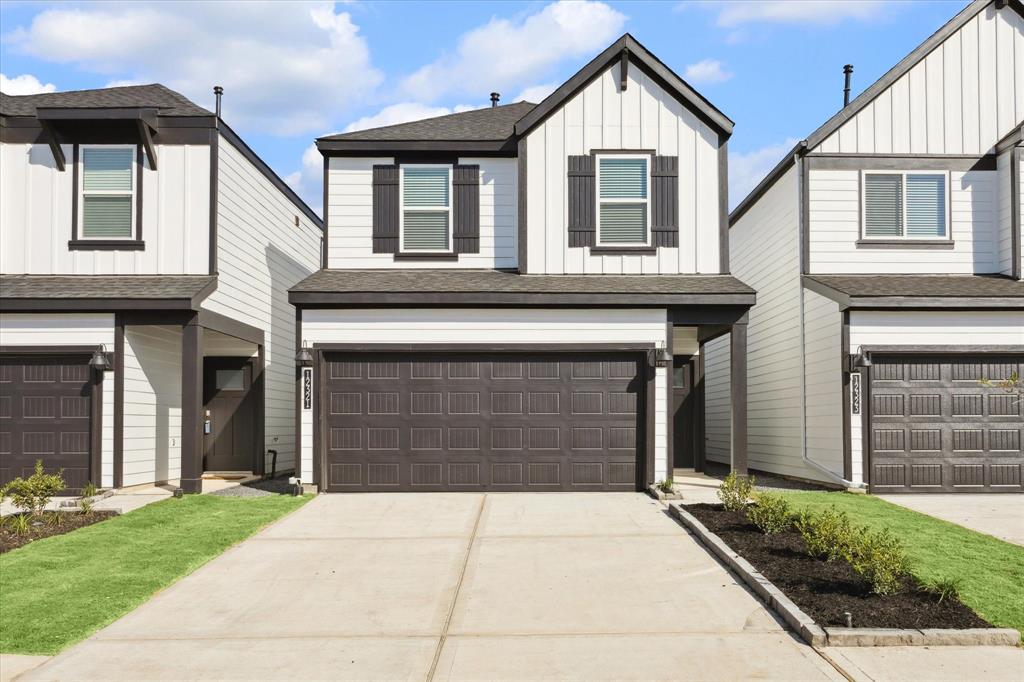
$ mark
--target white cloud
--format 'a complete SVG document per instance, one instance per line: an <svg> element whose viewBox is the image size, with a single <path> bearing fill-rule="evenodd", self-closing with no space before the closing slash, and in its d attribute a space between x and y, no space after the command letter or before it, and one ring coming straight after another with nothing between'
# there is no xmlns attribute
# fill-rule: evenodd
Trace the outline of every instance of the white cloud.
<svg viewBox="0 0 1024 682"><path fill-rule="evenodd" d="M36 15L29 26L17 28L3 37L17 51L46 61L71 65L86 71L107 75L118 82L161 82L201 104L211 105L213 84L224 85L224 117L239 127L286 135L324 132L339 113L365 98L382 81L382 74L372 67L367 44L348 12L336 11L333 2L306 0L299 2L146 2L115 6L106 4L48 9Z"/></svg>
<svg viewBox="0 0 1024 682"><path fill-rule="evenodd" d="M747 0L742 2L730 1L705 3L718 9L716 23L723 27L733 27L750 23L785 23L827 25L834 25L848 19L864 21L880 16L884 10L887 3L880 0Z"/></svg>
<svg viewBox="0 0 1024 682"><path fill-rule="evenodd" d="M605 47L620 34L627 16L601 2L560 0L546 6L538 12L516 20L494 17L486 24L462 35L454 52L444 55L404 78L399 86L401 91L414 100L430 102L452 94L471 94L484 100L491 91L514 91L546 75L551 68L564 59L585 56L589 58Z"/></svg>
<svg viewBox="0 0 1024 682"><path fill-rule="evenodd" d="M323 196L322 192L323 174L323 158L314 143L305 149L302 155L300 168L284 177L285 182L317 213L322 216L322 210Z"/></svg>
<svg viewBox="0 0 1024 682"><path fill-rule="evenodd" d="M509 102L514 102L525 101L535 103L539 103L554 91L558 87L559 83L551 82L527 87Z"/></svg>
<svg viewBox="0 0 1024 682"><path fill-rule="evenodd" d="M54 92L56 88L55 84L49 83L44 84L31 74L24 74L12 77L9 77L0 72L0 91L8 95L27 95Z"/></svg>
<svg viewBox="0 0 1024 682"><path fill-rule="evenodd" d="M749 193L768 173L794 146L798 140L794 138L788 138L783 142L770 145L745 153L730 153L728 158L729 182L729 196L730 210L746 197Z"/></svg>
<svg viewBox="0 0 1024 682"><path fill-rule="evenodd" d="M687 65L685 69L683 79L693 84L710 84L722 82L731 79L734 73L726 71L720 61L712 59L705 59L699 62Z"/></svg>

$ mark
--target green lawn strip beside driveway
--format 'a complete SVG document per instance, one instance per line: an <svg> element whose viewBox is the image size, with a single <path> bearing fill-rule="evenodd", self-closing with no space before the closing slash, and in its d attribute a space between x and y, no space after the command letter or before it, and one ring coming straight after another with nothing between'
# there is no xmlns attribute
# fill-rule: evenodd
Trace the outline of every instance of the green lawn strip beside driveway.
<svg viewBox="0 0 1024 682"><path fill-rule="evenodd" d="M0 653L53 654L95 632L146 601L158 591L180 579L240 541L307 502L309 497L273 496L250 499L209 496L190 496L159 502L108 521L38 541L0 556Z"/></svg>
<svg viewBox="0 0 1024 682"><path fill-rule="evenodd" d="M1024 631L1024 548L975 531L898 506L872 496L839 492L792 492L785 495L796 509L819 510L832 506L847 513L854 523L875 528L888 528L899 537L911 562L911 571L920 581L927 583L943 578L960 579L960 600L994 625Z"/></svg>

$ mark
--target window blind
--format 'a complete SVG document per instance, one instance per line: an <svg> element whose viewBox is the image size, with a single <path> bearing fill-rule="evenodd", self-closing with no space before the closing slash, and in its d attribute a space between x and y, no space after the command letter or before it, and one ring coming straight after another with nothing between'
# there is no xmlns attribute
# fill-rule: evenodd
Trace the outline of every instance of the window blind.
<svg viewBox="0 0 1024 682"><path fill-rule="evenodd" d="M908 237L927 238L941 238L945 236L946 228L946 198L945 179L943 175L927 174L907 174L906 179L906 232Z"/></svg>
<svg viewBox="0 0 1024 682"><path fill-rule="evenodd" d="M82 233L85 238L129 238L133 236L132 213L133 172L135 151L130 148L88 148L83 149L82 162L82 188L83 192L82 211Z"/></svg>
<svg viewBox="0 0 1024 682"><path fill-rule="evenodd" d="M600 193L601 199L647 199L647 160L635 158L601 158L600 163Z"/></svg>
<svg viewBox="0 0 1024 682"><path fill-rule="evenodd" d="M437 211L404 211L404 222L403 248L407 250L438 251L447 251L449 247L449 221L447 212Z"/></svg>
<svg viewBox="0 0 1024 682"><path fill-rule="evenodd" d="M902 237L902 176L894 174L865 174L865 237Z"/></svg>
<svg viewBox="0 0 1024 682"><path fill-rule="evenodd" d="M602 203L600 210L600 243L605 244L635 244L647 242L647 206L643 204L613 203Z"/></svg>
<svg viewBox="0 0 1024 682"><path fill-rule="evenodd" d="M402 249L410 251L448 251L450 247L450 213L449 180L451 169L444 167L411 167L403 167L403 230Z"/></svg>
<svg viewBox="0 0 1024 682"><path fill-rule="evenodd" d="M606 245L625 244L644 244L648 243L647 220L648 177L647 158L609 158L599 158L599 220L598 243Z"/></svg>
<svg viewBox="0 0 1024 682"><path fill-rule="evenodd" d="M447 207L449 203L449 168L422 168L408 167L404 169L403 194L403 201L406 207Z"/></svg>

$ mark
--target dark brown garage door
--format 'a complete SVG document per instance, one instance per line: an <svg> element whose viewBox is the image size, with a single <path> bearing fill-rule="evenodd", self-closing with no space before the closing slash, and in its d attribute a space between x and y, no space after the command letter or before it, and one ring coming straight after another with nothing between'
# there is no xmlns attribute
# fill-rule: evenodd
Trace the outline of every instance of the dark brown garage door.
<svg viewBox="0 0 1024 682"><path fill-rule="evenodd" d="M89 356L0 356L0 483L31 474L36 461L41 459L49 472L61 469L70 489L79 489L89 480L92 445L92 388Z"/></svg>
<svg viewBox="0 0 1024 682"><path fill-rule="evenodd" d="M641 468L639 462L643 433L642 364L636 355L492 354L341 355L329 353L326 358L323 443L326 448L327 489L331 491L553 490L637 490Z"/></svg>
<svg viewBox="0 0 1024 682"><path fill-rule="evenodd" d="M1024 368L1024 355L893 355L872 357L870 406L871 487L874 492L1018 492L1022 490L1022 439L1024 428L1024 405L1015 395L996 387L987 387L980 381L1005 379Z"/></svg>

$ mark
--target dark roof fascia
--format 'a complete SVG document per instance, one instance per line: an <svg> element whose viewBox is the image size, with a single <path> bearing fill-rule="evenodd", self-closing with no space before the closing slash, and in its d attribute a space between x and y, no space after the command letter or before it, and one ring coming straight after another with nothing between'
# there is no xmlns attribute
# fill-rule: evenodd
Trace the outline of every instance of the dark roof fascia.
<svg viewBox="0 0 1024 682"><path fill-rule="evenodd" d="M517 147L514 137L503 140L365 140L342 140L318 138L316 144L319 151L325 156L368 156L372 155L391 156L397 153L415 152L468 153L491 156L501 156L516 157Z"/></svg>
<svg viewBox="0 0 1024 682"><path fill-rule="evenodd" d="M158 109L154 107L82 108L50 107L37 107L35 118L41 121L81 121L104 120L141 120L155 129L158 125Z"/></svg>
<svg viewBox="0 0 1024 682"><path fill-rule="evenodd" d="M222 136L244 156L251 163L280 191L301 211L310 219L319 230L323 232L323 221L297 194L294 190L285 183L276 172L251 149L240 136L231 129L224 121L220 119L218 128Z"/></svg>
<svg viewBox="0 0 1024 682"><path fill-rule="evenodd" d="M1024 310L1024 297L949 297L927 296L862 296L852 295L829 286L809 276L805 275L801 277L804 288L835 301L839 306L840 311L850 309L1013 309Z"/></svg>
<svg viewBox="0 0 1024 682"><path fill-rule="evenodd" d="M996 153L999 154L1015 146L1024 145L1024 121L1022 121L996 144L995 149Z"/></svg>
<svg viewBox="0 0 1024 682"><path fill-rule="evenodd" d="M0 304L0 309L4 312L17 311L21 312L44 311L59 312L172 310L199 311L203 301L217 289L218 278L214 276L189 298L184 296L163 298L134 297L58 298L26 298L5 296Z"/></svg>
<svg viewBox="0 0 1024 682"><path fill-rule="evenodd" d="M359 307L375 305L394 306L444 307L449 305L471 307L519 307L528 306L603 307L659 307L683 305L730 305L753 306L756 301L756 294L619 294L597 293L592 294L503 292L326 292L292 291L289 295L289 302L299 307Z"/></svg>
<svg viewBox="0 0 1024 682"><path fill-rule="evenodd" d="M786 155L733 210L729 215L729 227L751 208L753 204L771 188L785 173L791 166L795 165L797 157L805 155L807 151L807 141L803 140L795 144Z"/></svg>
<svg viewBox="0 0 1024 682"><path fill-rule="evenodd" d="M2 116L0 120L0 141L15 144L21 143L40 144L47 142L41 137L46 123L53 126L61 143L74 143L82 134L84 126L93 133L100 139L110 136L116 126L116 137L138 129L126 125L130 119L38 119L34 116ZM157 116L154 137L154 144L209 144L209 137L201 131L216 129L216 118L211 116L177 117ZM61 128L68 125L76 126L74 132Z"/></svg>
<svg viewBox="0 0 1024 682"><path fill-rule="evenodd" d="M653 55L631 35L627 33L592 60L558 88L515 124L515 135L522 137L538 125L579 91L602 73L607 67L620 58L621 51L627 50L630 59L674 94L678 100L719 133L727 137L732 133L734 122L726 116Z"/></svg>
<svg viewBox="0 0 1024 682"><path fill-rule="evenodd" d="M808 148L813 149L863 109L885 90L921 61L952 34L961 28L995 0L975 0L940 28L852 101L806 138ZM1010 5L1017 5L1016 10L1020 11L1021 0L1011 0Z"/></svg>

